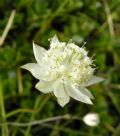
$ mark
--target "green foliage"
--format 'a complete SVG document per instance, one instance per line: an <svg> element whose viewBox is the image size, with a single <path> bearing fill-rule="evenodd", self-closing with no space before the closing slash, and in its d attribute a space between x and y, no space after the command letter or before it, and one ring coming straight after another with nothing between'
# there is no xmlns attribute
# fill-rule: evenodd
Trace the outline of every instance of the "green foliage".
<svg viewBox="0 0 120 136"><path fill-rule="evenodd" d="M14 8L16 11L15 17L11 28L7 35L3 44L0 48L0 128L0 136L40 136L44 135L57 136L83 136L110 136L108 135L116 136L120 136L120 124L119 120L120 114L120 69L120 20L119 16L120 12L120 0L113 1L103 0L100 1L96 0L63 0L65 1L57 0L0 0L0 35L2 35L9 18L11 12ZM86 47L89 51L89 55L94 55L95 63L98 68L95 73L105 78L104 82L89 88L95 97L93 106L88 105L71 100L69 104L62 108L58 105L53 95L44 95L34 88L37 81L29 72L20 69L20 66L26 63L35 62L32 50L32 41L47 49L49 48L49 42L47 39L53 36L56 33L61 40L64 41L71 39L81 47L85 40L87 43ZM100 123L98 127L88 127L81 121L71 119L65 120L59 120L39 125L23 127L13 126L9 126L6 124L1 124L3 122L29 122L59 115L69 114L73 116L77 116L81 118L89 112L95 112L99 114L100 118Z"/></svg>

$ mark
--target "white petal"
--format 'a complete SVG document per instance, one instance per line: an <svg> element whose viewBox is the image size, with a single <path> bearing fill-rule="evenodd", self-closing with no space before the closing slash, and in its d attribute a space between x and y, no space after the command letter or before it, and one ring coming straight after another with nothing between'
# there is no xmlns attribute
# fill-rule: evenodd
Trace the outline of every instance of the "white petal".
<svg viewBox="0 0 120 136"><path fill-rule="evenodd" d="M77 88L68 86L67 89L67 91L69 95L70 96L75 99L82 102L90 104L92 104L92 102L89 97L84 94L79 90Z"/></svg>
<svg viewBox="0 0 120 136"><path fill-rule="evenodd" d="M42 63L42 59L46 52L46 50L44 48L37 45L33 42L33 50L36 61L40 64Z"/></svg>
<svg viewBox="0 0 120 136"><path fill-rule="evenodd" d="M44 77L44 75L42 74L46 73L42 70L44 69L40 69L42 68L36 63L30 63L26 64L20 67L29 71L30 71L35 78L40 79Z"/></svg>
<svg viewBox="0 0 120 136"><path fill-rule="evenodd" d="M79 87L79 90L84 94L88 96L89 98L94 99L94 96L92 94L87 88Z"/></svg>
<svg viewBox="0 0 120 136"><path fill-rule="evenodd" d="M52 81L47 81L49 82L45 81L41 81L37 83L35 87L35 88L44 93L48 93L53 91L53 86L54 82Z"/></svg>
<svg viewBox="0 0 120 136"><path fill-rule="evenodd" d="M93 76L91 79L91 80L88 81L86 85L87 86L89 86L96 83L100 82L104 80L103 78L97 76Z"/></svg>
<svg viewBox="0 0 120 136"><path fill-rule="evenodd" d="M57 98L57 100L60 106L63 107L69 102L70 98L68 95L67 97L63 98Z"/></svg>
<svg viewBox="0 0 120 136"><path fill-rule="evenodd" d="M64 84L62 83L57 83L57 84L53 92L56 97L58 97L63 98L68 96L66 91L65 90Z"/></svg>
<svg viewBox="0 0 120 136"><path fill-rule="evenodd" d="M60 43L57 37L57 35L53 35L55 36L52 38L50 46L53 47L55 46L53 45L58 45Z"/></svg>

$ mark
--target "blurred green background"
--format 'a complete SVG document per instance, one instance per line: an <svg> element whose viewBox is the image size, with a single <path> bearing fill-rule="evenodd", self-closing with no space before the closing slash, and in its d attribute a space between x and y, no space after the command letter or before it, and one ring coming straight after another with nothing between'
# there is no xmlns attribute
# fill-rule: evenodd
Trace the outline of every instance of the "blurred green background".
<svg viewBox="0 0 120 136"><path fill-rule="evenodd" d="M13 22L9 30L0 46L0 136L120 136L120 0L48 0L0 0L0 42L3 40L5 28L11 15L13 16ZM73 100L63 108L60 107L57 102L55 97L51 95L45 95L36 90L34 87L37 81L28 71L22 70L21 71L20 66L29 62L35 62L35 61L32 49L32 41L47 49L49 48L49 43L48 39L52 37L56 33L61 41L67 41L71 39L80 46L86 41L87 43L86 47L89 52L89 57L94 55L95 63L98 68L96 71L97 75L106 79L105 81L89 88L95 98L92 106ZM100 124L96 127L90 127L86 125L81 121L74 119L63 119L31 126L29 122L67 114L81 118L86 114L93 112L97 113L100 117ZM8 125L3 122L17 122L28 123L27 127L22 127L15 125Z"/></svg>

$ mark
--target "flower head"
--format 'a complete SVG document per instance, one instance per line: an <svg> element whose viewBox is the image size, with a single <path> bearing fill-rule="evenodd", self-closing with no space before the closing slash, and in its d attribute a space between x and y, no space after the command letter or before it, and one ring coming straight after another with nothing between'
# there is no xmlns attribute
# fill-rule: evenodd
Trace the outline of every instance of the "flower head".
<svg viewBox="0 0 120 136"><path fill-rule="evenodd" d="M86 87L92 84L102 81L103 79L99 77L95 76L93 76L94 70L95 69L91 66L93 61L88 56L88 54L85 48L81 47L81 48L72 42L67 43L65 42L60 42L57 37L56 34L51 40L50 47L49 51L44 49L44 48L37 45L33 43L33 50L37 63L30 63L22 66L22 68L29 70L39 81L36 85L35 87L42 92L45 93L53 92L56 97L58 102L62 107L68 103L71 97L77 100L85 103L92 104L91 98L92 99L93 98L92 94L88 91Z"/></svg>

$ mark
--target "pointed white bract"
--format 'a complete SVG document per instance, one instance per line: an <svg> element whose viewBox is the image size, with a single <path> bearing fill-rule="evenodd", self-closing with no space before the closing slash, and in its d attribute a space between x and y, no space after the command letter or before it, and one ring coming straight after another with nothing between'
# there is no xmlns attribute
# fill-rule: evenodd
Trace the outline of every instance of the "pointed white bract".
<svg viewBox="0 0 120 136"><path fill-rule="evenodd" d="M51 47L55 48L53 47L58 46L59 42L60 43L56 35L54 35L54 36L51 40L50 47L53 48Z"/></svg>
<svg viewBox="0 0 120 136"><path fill-rule="evenodd" d="M39 65L36 63L30 63L26 64L20 67L29 71L30 71L35 78L39 79L43 78L44 74L43 76L44 70L45 69L41 69Z"/></svg>
<svg viewBox="0 0 120 136"><path fill-rule="evenodd" d="M33 44L33 50L35 58L37 62L38 63L29 63L25 65L22 66L23 69L26 69L31 72L33 76L39 80L35 87L40 91L44 93L48 93L53 92L53 93L57 98L59 105L63 107L64 106L69 102L70 98L70 97L82 102L89 104L93 104L92 103L91 99L93 99L93 96L86 87L93 84L103 81L103 79L99 77L93 75L94 71L94 69L92 66L92 62L91 58L88 57L86 49L78 46L72 42L67 43L59 41L56 35L51 39L50 47L49 51L44 49L45 48L39 46L34 43Z"/></svg>
<svg viewBox="0 0 120 136"><path fill-rule="evenodd" d="M95 84L104 80L103 78L95 76L91 76L93 77L86 83L86 86L91 86L89 85Z"/></svg>
<svg viewBox="0 0 120 136"><path fill-rule="evenodd" d="M38 64L41 65L42 61L42 59L44 56L46 52L46 50L44 48L37 45L33 42L33 50L35 58Z"/></svg>
<svg viewBox="0 0 120 136"><path fill-rule="evenodd" d="M54 87L53 89L53 82L49 81L43 81L45 82L41 81L37 83L35 87L37 87L35 88L44 93L48 93L53 91Z"/></svg>
<svg viewBox="0 0 120 136"><path fill-rule="evenodd" d="M58 97L57 100L60 106L63 107L69 102L70 98L68 95L67 97L63 98Z"/></svg>

